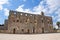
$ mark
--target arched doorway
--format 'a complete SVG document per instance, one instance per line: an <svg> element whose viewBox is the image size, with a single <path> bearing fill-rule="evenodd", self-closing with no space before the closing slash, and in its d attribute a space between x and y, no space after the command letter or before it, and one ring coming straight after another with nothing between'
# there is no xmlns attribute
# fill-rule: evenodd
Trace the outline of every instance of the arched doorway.
<svg viewBox="0 0 60 40"><path fill-rule="evenodd" d="M44 33L44 28L42 28L42 33Z"/></svg>
<svg viewBox="0 0 60 40"><path fill-rule="evenodd" d="M29 34L29 29L27 30L28 32L27 33Z"/></svg>
<svg viewBox="0 0 60 40"><path fill-rule="evenodd" d="M33 26L33 33L35 33L35 28Z"/></svg>
<svg viewBox="0 0 60 40"><path fill-rule="evenodd" d="M14 35L16 30L16 29L14 27L13 32Z"/></svg>

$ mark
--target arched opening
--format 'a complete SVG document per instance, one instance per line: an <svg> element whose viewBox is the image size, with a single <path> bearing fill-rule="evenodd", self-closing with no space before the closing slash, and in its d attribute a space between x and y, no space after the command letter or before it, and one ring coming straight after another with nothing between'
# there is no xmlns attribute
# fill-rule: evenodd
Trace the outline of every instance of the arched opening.
<svg viewBox="0 0 60 40"><path fill-rule="evenodd" d="M42 33L44 33L44 28L42 28Z"/></svg>
<svg viewBox="0 0 60 40"><path fill-rule="evenodd" d="M13 32L14 35L16 30L16 29L14 27Z"/></svg>
<svg viewBox="0 0 60 40"><path fill-rule="evenodd" d="M27 30L28 32L29 35L29 29Z"/></svg>
<svg viewBox="0 0 60 40"><path fill-rule="evenodd" d="M33 33L35 33L35 28L33 26Z"/></svg>

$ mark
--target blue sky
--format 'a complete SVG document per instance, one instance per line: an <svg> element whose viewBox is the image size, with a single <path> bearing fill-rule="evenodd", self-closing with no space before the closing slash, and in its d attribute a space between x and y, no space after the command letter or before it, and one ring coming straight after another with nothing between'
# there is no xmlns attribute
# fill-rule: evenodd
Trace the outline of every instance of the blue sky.
<svg viewBox="0 0 60 40"><path fill-rule="evenodd" d="M57 21L60 21L60 0L0 0L0 24L4 24L4 20L7 19L8 19L9 11L10 10L18 11L31 13L36 14L40 14L41 11L43 11L46 16L51 16L53 19L53 24L56 28L57 27L56 24Z"/></svg>

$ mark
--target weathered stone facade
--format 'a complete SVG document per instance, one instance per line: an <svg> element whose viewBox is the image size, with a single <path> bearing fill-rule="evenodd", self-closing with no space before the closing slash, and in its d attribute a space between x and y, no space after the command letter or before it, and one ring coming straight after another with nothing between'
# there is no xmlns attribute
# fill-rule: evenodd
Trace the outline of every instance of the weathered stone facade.
<svg viewBox="0 0 60 40"><path fill-rule="evenodd" d="M10 11L9 13L8 22L8 32L11 33L32 33L30 34L37 33L41 33L52 32L53 30L53 26L52 17L44 16L44 14L45 13L41 12L41 15L33 14L21 12L14 11Z"/></svg>
<svg viewBox="0 0 60 40"><path fill-rule="evenodd" d="M34 14L26 13L22 12L12 11L10 10L8 18L9 19L5 21L5 26L8 32L8 33L12 33L25 34L29 34L27 33L32 34L45 33L53 32L53 26L52 17L47 16L46 17L42 11L41 14L42 15Z"/></svg>

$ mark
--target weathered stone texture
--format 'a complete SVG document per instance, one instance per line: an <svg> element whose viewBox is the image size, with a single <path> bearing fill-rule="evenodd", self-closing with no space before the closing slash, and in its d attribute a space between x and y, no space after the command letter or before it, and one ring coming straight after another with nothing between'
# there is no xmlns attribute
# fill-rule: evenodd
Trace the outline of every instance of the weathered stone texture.
<svg viewBox="0 0 60 40"><path fill-rule="evenodd" d="M8 32L11 33L41 33L46 32L44 33L48 32L52 32L53 30L53 26L52 17L44 16L44 14L40 15L27 13L14 11L10 11L9 13L8 22Z"/></svg>

